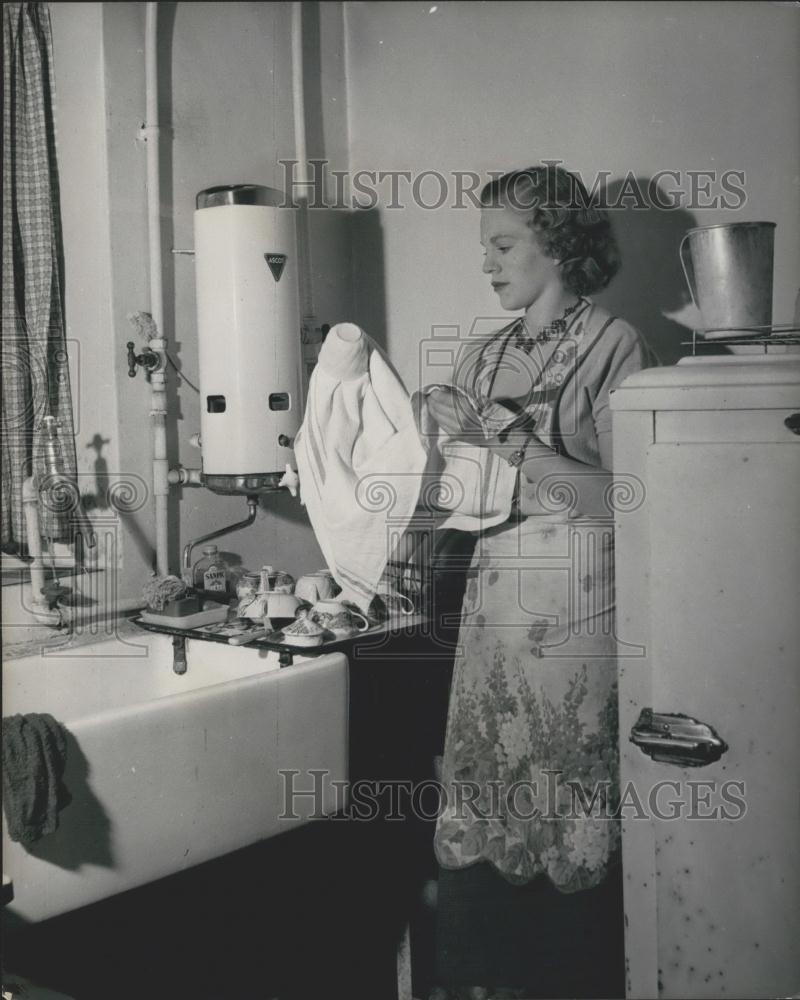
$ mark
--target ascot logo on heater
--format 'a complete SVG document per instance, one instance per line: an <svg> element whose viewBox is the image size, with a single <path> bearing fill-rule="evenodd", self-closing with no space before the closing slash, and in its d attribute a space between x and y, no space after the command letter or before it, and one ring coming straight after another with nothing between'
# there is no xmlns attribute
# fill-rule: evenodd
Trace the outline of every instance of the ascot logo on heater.
<svg viewBox="0 0 800 1000"><path fill-rule="evenodd" d="M275 253L265 253L264 257L276 282L279 281L283 272L287 258L287 254Z"/></svg>

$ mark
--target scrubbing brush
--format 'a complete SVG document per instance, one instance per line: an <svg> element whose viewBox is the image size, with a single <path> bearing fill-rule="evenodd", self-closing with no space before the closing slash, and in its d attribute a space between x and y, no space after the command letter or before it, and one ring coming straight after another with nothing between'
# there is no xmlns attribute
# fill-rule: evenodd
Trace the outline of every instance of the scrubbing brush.
<svg viewBox="0 0 800 1000"><path fill-rule="evenodd" d="M159 613L164 612L168 606L178 601L186 596L190 589L187 583L174 575L159 576L145 584L142 593L142 597L149 610ZM172 609L167 613L172 613Z"/></svg>

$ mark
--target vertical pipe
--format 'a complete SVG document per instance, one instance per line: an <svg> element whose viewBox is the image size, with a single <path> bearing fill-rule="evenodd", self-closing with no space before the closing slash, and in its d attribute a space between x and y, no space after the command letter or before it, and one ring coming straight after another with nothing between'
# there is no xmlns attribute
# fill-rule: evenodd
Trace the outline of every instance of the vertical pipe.
<svg viewBox="0 0 800 1000"><path fill-rule="evenodd" d="M298 162L298 172L297 187L301 193L299 198L298 257L303 331L305 335L312 333L315 325L308 216L309 184L310 180L308 167L304 80L302 17L302 2L293 2L291 26L292 81L293 116L295 143L295 157Z"/></svg>
<svg viewBox="0 0 800 1000"><path fill-rule="evenodd" d="M159 334L163 337L163 301L160 220L159 134L158 115L157 25L157 2L148 2L146 6L145 41L146 118L145 131L147 166L147 196L150 284L150 311Z"/></svg>
<svg viewBox="0 0 800 1000"><path fill-rule="evenodd" d="M305 117L302 38L302 2L293 2L292 7L291 31L292 73L292 88L296 159L298 160L299 175L298 180L302 186L308 183ZM307 187L302 187L303 192L307 191Z"/></svg>
<svg viewBox="0 0 800 1000"><path fill-rule="evenodd" d="M39 485L35 477L30 477L23 482L22 491L22 500L26 529L26 536L29 553L32 559L30 570L32 601L32 611L38 622L56 627L63 623L59 611L50 611L47 602L41 592L45 585L44 564L39 523Z"/></svg>
<svg viewBox="0 0 800 1000"><path fill-rule="evenodd" d="M156 519L156 550L157 572L159 576L169 575L168 556L168 502L169 494L166 425L166 382L164 371L151 373L152 394L151 399L151 415L153 430L153 485Z"/></svg>
<svg viewBox="0 0 800 1000"><path fill-rule="evenodd" d="M168 574L168 468L166 442L166 403L164 319L160 214L159 144L157 48L157 2L148 2L146 6L145 25L145 59L146 119L143 131L146 147L147 171L146 175L150 284L150 311L159 341L151 341L151 347L159 353L162 362L160 370L151 374L151 417L153 429L153 483L155 515L157 573L162 576Z"/></svg>

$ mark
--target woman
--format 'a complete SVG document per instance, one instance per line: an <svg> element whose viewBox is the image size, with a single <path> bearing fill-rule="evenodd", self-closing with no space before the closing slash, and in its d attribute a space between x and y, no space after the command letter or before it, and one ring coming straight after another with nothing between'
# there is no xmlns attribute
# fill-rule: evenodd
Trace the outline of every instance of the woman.
<svg viewBox="0 0 800 1000"><path fill-rule="evenodd" d="M445 798L435 834L435 851L440 867L437 921L437 987L431 996L622 996L622 912L618 825L612 817L617 801L616 665L613 611L610 392L629 374L651 363L638 332L585 297L609 284L620 264L607 216L593 208L579 179L551 164L513 172L488 184L482 193L481 240L485 254L484 269L503 309L524 313L489 339L462 352L454 380L460 391L437 390L427 396L428 411L447 435L489 448L519 471L510 520L479 535L468 576L450 698L442 775Z"/></svg>

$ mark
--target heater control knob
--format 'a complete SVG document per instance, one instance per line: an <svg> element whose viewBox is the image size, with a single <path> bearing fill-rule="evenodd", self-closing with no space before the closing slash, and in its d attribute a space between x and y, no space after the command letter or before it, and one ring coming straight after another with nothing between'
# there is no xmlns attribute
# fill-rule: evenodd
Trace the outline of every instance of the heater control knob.
<svg viewBox="0 0 800 1000"><path fill-rule="evenodd" d="M291 448L293 443L291 438L284 434L280 434L278 438L278 444L282 447Z"/></svg>
<svg viewBox="0 0 800 1000"><path fill-rule="evenodd" d="M291 468L292 467L287 463L284 475L277 485L280 487L284 487L288 488L292 496L296 497L298 493L299 479L297 472Z"/></svg>

